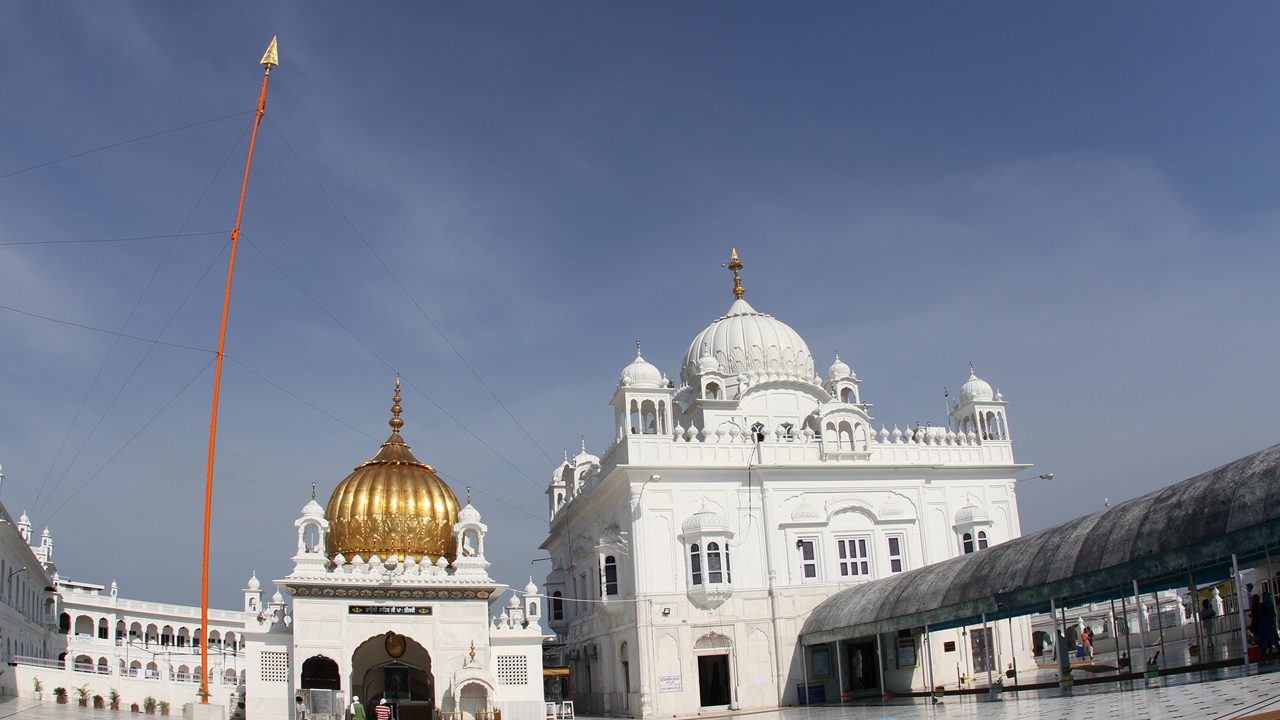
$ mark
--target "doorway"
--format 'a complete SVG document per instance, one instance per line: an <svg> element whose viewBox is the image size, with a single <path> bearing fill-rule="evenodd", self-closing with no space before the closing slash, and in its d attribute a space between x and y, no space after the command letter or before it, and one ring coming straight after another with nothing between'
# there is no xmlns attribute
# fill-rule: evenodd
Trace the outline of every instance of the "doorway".
<svg viewBox="0 0 1280 720"><path fill-rule="evenodd" d="M699 685L700 705L704 707L719 706L728 706L731 701L729 663L729 656L725 654L697 655Z"/></svg>
<svg viewBox="0 0 1280 720"><path fill-rule="evenodd" d="M301 675L301 689L307 689L340 690L340 675L337 663L331 659L322 655L317 655L307 660L303 663Z"/></svg>
<svg viewBox="0 0 1280 720"><path fill-rule="evenodd" d="M879 670L879 659L874 640L857 640L845 642L844 666L846 678L842 690L854 695L880 695Z"/></svg>

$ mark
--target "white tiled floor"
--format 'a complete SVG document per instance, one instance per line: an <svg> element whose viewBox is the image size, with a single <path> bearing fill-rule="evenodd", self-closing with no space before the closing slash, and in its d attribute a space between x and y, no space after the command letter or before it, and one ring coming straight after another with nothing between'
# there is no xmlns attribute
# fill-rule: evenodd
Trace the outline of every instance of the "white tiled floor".
<svg viewBox="0 0 1280 720"><path fill-rule="evenodd" d="M1070 694L1055 690L1006 695L1001 702L985 702L969 698L947 697L942 703L902 700L886 704L866 704L785 709L737 716L749 720L978 720L1022 719L1037 720L1091 720L1107 718L1134 718L1138 720L1210 718L1217 720L1242 718L1268 711L1280 710L1280 671L1199 682L1195 676L1165 678L1149 687L1109 684L1075 688ZM0 720L149 720L160 717L82 708L72 704L41 703L12 697L0 700Z"/></svg>

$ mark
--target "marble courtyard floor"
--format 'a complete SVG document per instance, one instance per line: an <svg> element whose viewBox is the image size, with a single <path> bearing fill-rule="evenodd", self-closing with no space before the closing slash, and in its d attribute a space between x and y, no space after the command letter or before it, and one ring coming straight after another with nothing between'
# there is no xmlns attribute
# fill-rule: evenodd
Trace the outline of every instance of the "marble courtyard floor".
<svg viewBox="0 0 1280 720"><path fill-rule="evenodd" d="M1280 668L1268 668L1242 676L1238 667L1232 671L1217 671L1217 679L1188 676L1168 676L1144 686L1133 683L1104 684L1076 687L1068 694L1060 690L1028 691L993 702L967 697L950 696L937 705L925 700L897 700L886 703L852 703L812 707L786 708L771 711L703 716L760 720L869 720L873 719L926 720L953 720L1019 718L1038 720L1096 720L1104 718L1171 719L1211 718L1219 720L1250 718L1257 720L1280 720ZM125 712L81 708L73 703L67 705L8 697L0 699L0 719L33 720L126 720L145 717ZM578 720L595 720L584 715Z"/></svg>

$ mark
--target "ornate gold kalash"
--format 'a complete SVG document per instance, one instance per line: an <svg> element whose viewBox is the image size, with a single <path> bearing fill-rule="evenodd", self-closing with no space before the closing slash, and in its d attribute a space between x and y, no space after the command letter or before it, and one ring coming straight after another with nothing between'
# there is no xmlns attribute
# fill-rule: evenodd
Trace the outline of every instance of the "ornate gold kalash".
<svg viewBox="0 0 1280 720"><path fill-rule="evenodd" d="M451 530L458 519L459 503L450 487L436 475L434 468L417 460L399 433L405 422L401 418L400 380L397 376L390 423L392 434L373 458L360 465L337 486L329 501L325 514L330 526L326 545L330 557L342 554L349 562L358 555L366 561L376 555L381 560L395 559L401 563L411 556L417 563L434 562L442 556L452 563L457 553Z"/></svg>

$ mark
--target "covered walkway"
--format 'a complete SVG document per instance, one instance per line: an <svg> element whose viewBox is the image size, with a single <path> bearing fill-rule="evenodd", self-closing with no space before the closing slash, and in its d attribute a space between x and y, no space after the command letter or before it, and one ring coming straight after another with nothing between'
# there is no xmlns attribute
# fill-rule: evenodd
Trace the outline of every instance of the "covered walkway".
<svg viewBox="0 0 1280 720"><path fill-rule="evenodd" d="M875 637L890 648L907 636L987 624L999 619L1022 617L1068 607L1126 599L1134 608L1143 606L1137 596L1173 588L1197 597L1199 587L1232 579L1234 569L1266 565L1257 581L1275 591L1271 554L1280 552L1280 444L1100 512L982 550L888 578L850 587L827 599L812 612L800 633L803 647L842 642ZM1233 645L1227 653L1220 643L1213 658L1217 665L1241 662L1247 637L1237 631L1225 639ZM1209 654L1197 655L1200 643L1208 646L1197 621L1188 642L1186 665L1209 662ZM1132 630L1138 635L1131 648L1148 661L1145 615ZM1244 613L1230 596L1225 619L1235 628L1245 627ZM1118 669L1120 657L1116 627L1110 631ZM932 677L924 687L912 680L912 691L934 686ZM1127 638L1130 623L1120 620ZM1163 620L1157 622L1164 642Z"/></svg>

